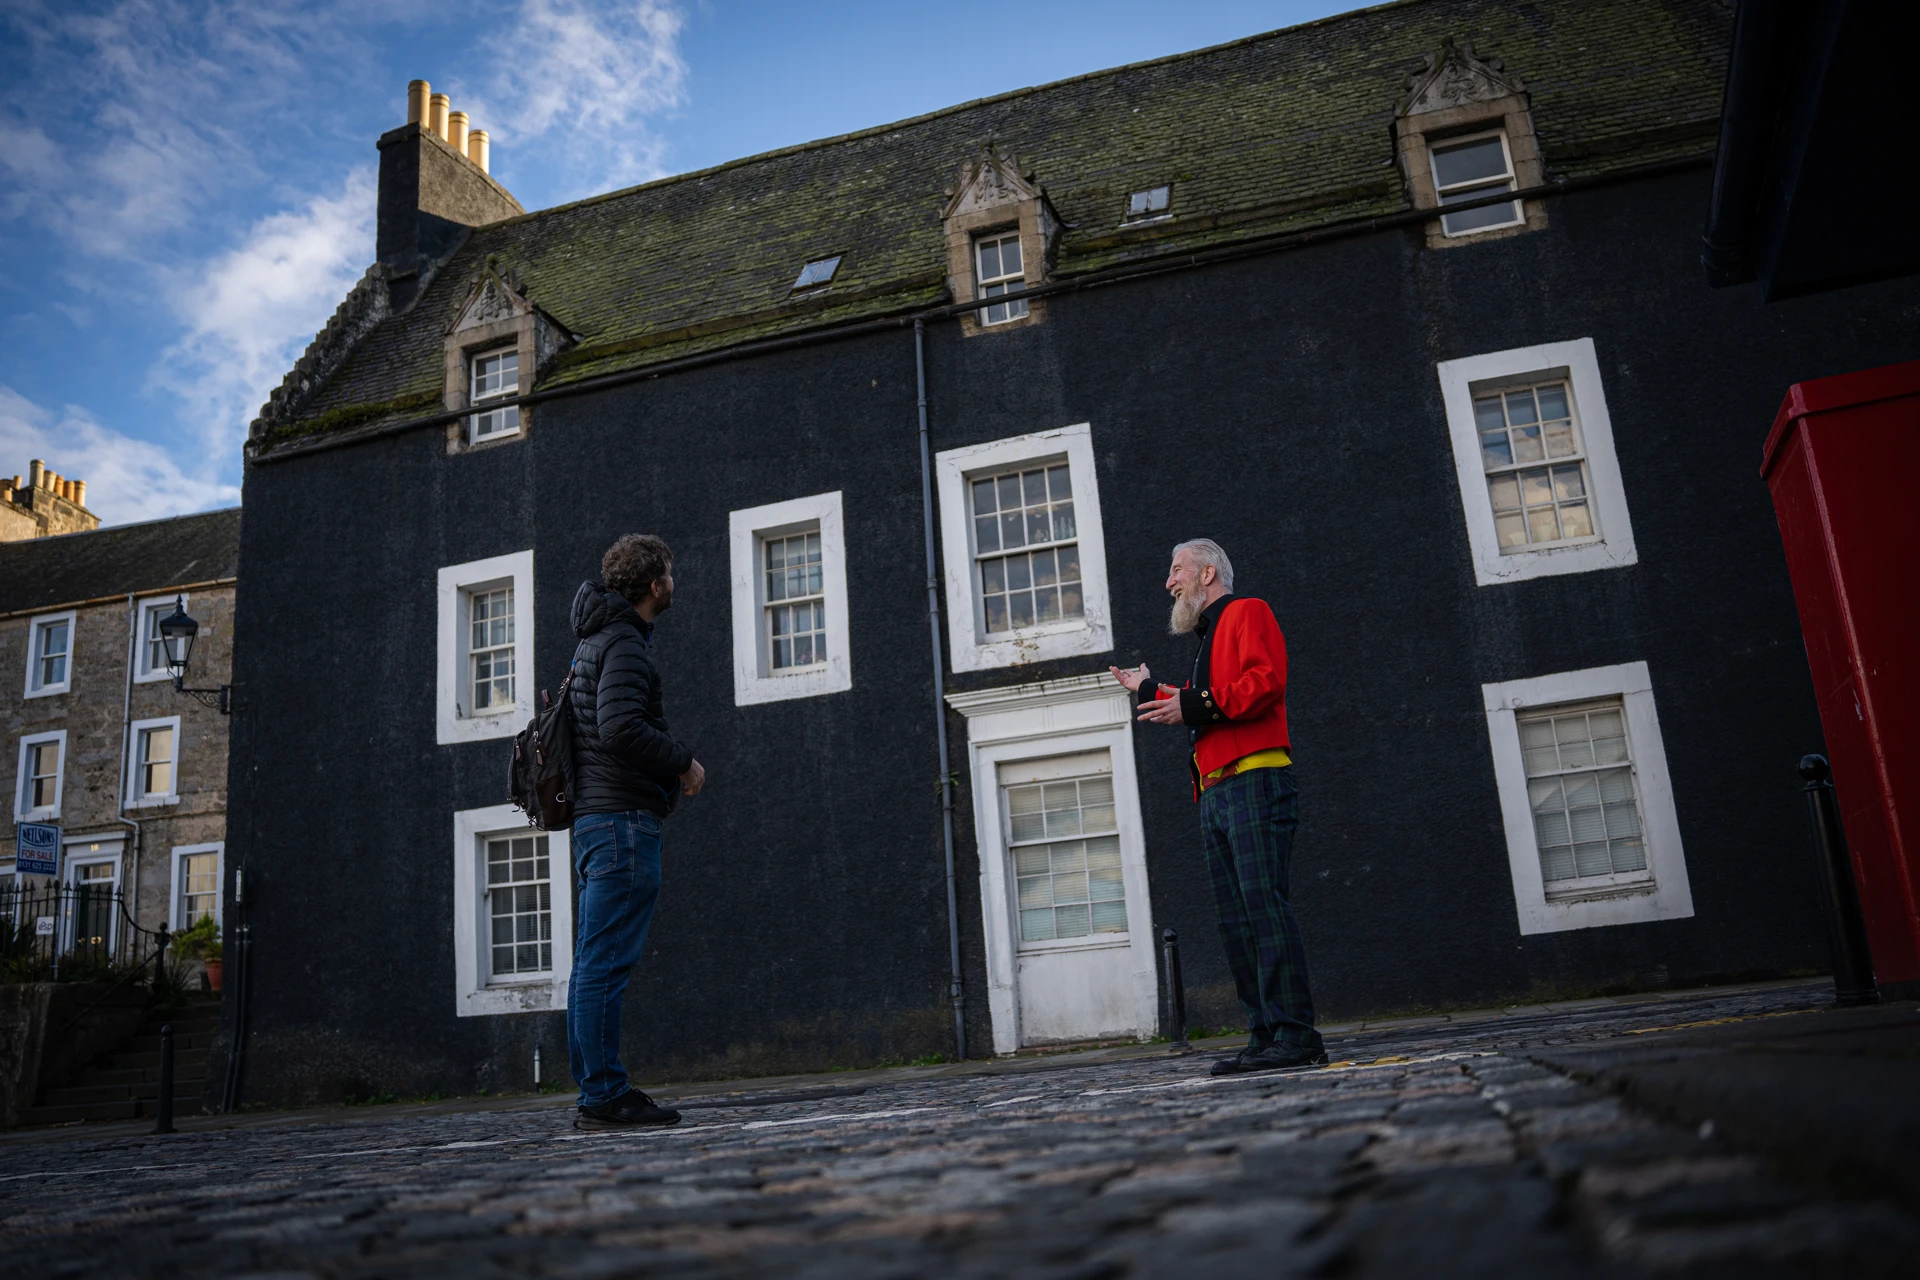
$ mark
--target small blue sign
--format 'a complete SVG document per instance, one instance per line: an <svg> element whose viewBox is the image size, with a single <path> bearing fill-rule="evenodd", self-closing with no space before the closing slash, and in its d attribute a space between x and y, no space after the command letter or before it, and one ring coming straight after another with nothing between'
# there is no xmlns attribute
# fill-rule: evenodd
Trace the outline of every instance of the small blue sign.
<svg viewBox="0 0 1920 1280"><path fill-rule="evenodd" d="M59 875L62 827L53 824L21 823L17 828L16 872L24 874Z"/></svg>

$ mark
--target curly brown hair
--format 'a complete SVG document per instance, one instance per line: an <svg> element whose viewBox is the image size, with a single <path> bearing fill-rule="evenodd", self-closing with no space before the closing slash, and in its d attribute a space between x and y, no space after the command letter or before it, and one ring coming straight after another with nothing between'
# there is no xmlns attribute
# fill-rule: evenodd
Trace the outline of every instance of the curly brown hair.
<svg viewBox="0 0 1920 1280"><path fill-rule="evenodd" d="M604 584L621 595L630 603L636 603L644 599L653 583L670 571L672 554L667 544L657 536L645 534L629 534L620 538L605 552L601 564L601 573Z"/></svg>

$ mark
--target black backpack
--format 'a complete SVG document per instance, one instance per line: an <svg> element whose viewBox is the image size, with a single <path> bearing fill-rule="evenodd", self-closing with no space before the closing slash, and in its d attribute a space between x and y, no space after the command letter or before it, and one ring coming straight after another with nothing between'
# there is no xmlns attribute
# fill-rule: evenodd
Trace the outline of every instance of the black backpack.
<svg viewBox="0 0 1920 1280"><path fill-rule="evenodd" d="M514 740L514 751L509 770L509 793L512 804L527 813L530 826L547 831L569 828L573 815L574 727L569 694L571 672L561 686L556 700L542 690L540 710Z"/></svg>

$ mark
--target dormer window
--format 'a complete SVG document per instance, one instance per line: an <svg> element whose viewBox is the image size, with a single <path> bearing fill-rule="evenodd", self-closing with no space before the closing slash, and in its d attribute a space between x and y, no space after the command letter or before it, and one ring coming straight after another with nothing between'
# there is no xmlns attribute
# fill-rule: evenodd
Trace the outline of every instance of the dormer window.
<svg viewBox="0 0 1920 1280"><path fill-rule="evenodd" d="M978 295L982 299L994 298L1025 288L1020 237L1017 231L978 238L975 243ZM980 324L991 325L1027 317L1027 302L1022 299L986 306L978 312Z"/></svg>
<svg viewBox="0 0 1920 1280"><path fill-rule="evenodd" d="M1397 155L1411 207L1437 213L1424 226L1428 249L1451 249L1546 228L1546 206L1538 199L1498 200L1501 194L1537 188L1545 182L1545 169L1524 84L1495 58L1481 58L1469 46L1446 41L1427 57L1424 67L1407 80L1409 92L1395 116ZM1448 207L1492 197L1494 203L1458 212L1441 212Z"/></svg>
<svg viewBox="0 0 1920 1280"><path fill-rule="evenodd" d="M1128 220L1152 218L1166 213L1170 203L1170 186L1162 185L1148 189L1134 192L1130 195L1127 214Z"/></svg>
<svg viewBox="0 0 1920 1280"><path fill-rule="evenodd" d="M489 403L516 396L519 391L519 354L517 348L474 355L471 362L469 405L479 410ZM518 405L507 404L475 413L469 419L471 440L476 443L517 433L521 424Z"/></svg>
<svg viewBox="0 0 1920 1280"><path fill-rule="evenodd" d="M529 407L511 402L535 388L542 373L572 339L567 330L528 301L510 275L501 273L490 256L485 272L476 278L456 320L444 338L442 403L449 416L445 429L447 454L454 455L476 448L525 441L538 417Z"/></svg>
<svg viewBox="0 0 1920 1280"><path fill-rule="evenodd" d="M793 291L807 290L828 284L834 277L842 260L840 255L807 263L792 287Z"/></svg>
<svg viewBox="0 0 1920 1280"><path fill-rule="evenodd" d="M1436 193L1441 207L1513 190L1515 175L1504 129L1464 137L1430 142L1429 151ZM1517 202L1488 205L1458 213L1442 215L1441 223L1448 238L1521 223L1522 217Z"/></svg>

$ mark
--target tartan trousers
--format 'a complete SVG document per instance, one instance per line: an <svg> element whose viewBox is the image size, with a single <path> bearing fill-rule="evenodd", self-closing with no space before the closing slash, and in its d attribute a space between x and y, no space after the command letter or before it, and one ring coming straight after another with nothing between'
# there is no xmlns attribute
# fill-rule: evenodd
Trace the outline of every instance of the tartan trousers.
<svg viewBox="0 0 1920 1280"><path fill-rule="evenodd" d="M1315 1027L1304 946L1289 896L1290 851L1297 820L1297 796L1291 767L1254 769L1216 783L1203 792L1200 801L1203 841L1216 901L1219 926L1239 997L1247 1012L1250 1033L1258 1046L1274 1040L1291 1047L1320 1048L1322 1039Z"/></svg>

